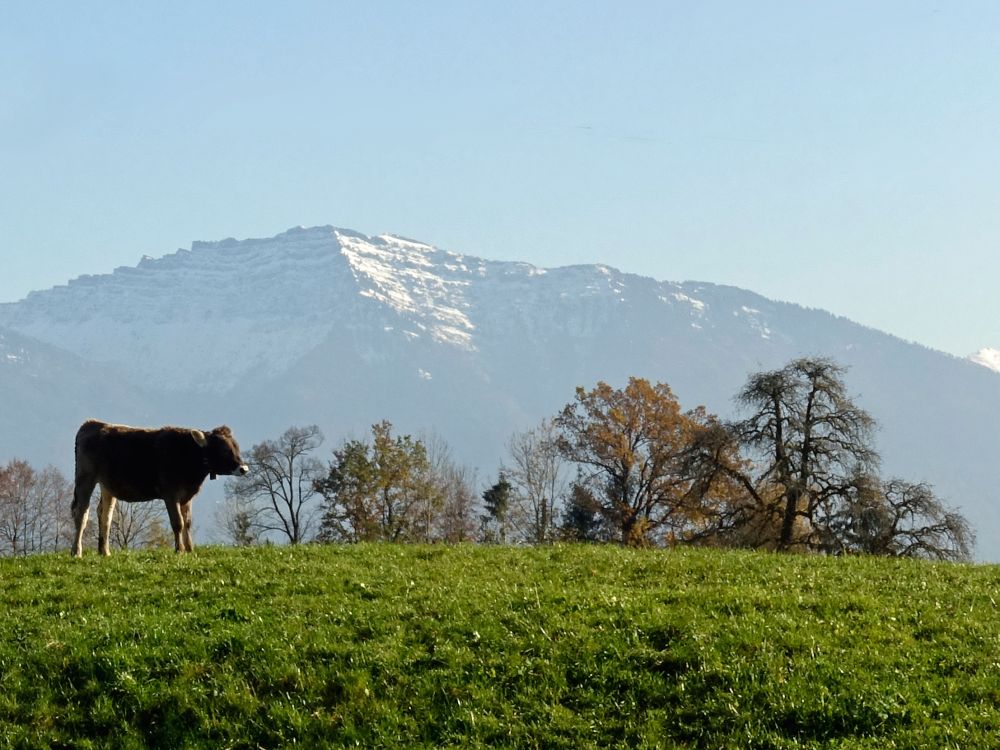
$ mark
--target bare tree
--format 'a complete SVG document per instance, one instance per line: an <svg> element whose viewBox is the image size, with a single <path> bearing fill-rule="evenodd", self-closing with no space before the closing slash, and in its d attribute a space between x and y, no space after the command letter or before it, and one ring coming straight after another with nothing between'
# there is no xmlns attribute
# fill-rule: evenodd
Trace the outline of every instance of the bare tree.
<svg viewBox="0 0 1000 750"><path fill-rule="evenodd" d="M247 464L250 470L246 476L227 479L225 489L228 507L245 514L232 522L245 525L257 538L276 534L294 545L311 539L315 522L317 491L314 484L323 475L323 465L310 454L322 444L323 436L317 425L302 427L291 427L277 439L265 441L252 447L248 455Z"/></svg>
<svg viewBox="0 0 1000 750"><path fill-rule="evenodd" d="M843 368L825 358L803 358L777 370L752 374L737 399L753 413L743 421L729 424L710 422L694 436L683 469L701 485L717 477L728 483L727 501L714 505L720 512L718 541L727 545L759 547L778 550L800 549L835 554L853 553L958 560L969 557L975 537L964 518L937 499L928 485L896 479L882 481L877 474L879 459L870 441L876 423L846 395Z"/></svg>
<svg viewBox="0 0 1000 750"><path fill-rule="evenodd" d="M424 504L429 517L428 528L432 530L430 537L433 542L439 540L449 543L471 542L476 538L478 498L475 486L475 471L454 461L449 445L437 435L423 438L426 447L432 480L437 489L432 495L440 502Z"/></svg>
<svg viewBox="0 0 1000 750"><path fill-rule="evenodd" d="M30 551L27 540L29 526L38 514L38 510L34 506L35 502L34 487L34 471L27 462L15 458L3 468L0 477L0 536L5 552L10 555L24 555Z"/></svg>
<svg viewBox="0 0 1000 750"><path fill-rule="evenodd" d="M53 551L69 541L73 524L69 514L69 505L72 491L68 482L58 470L51 466L38 471L25 461L15 459L0 467L0 552L9 555L25 555L36 552Z"/></svg>
<svg viewBox="0 0 1000 750"><path fill-rule="evenodd" d="M750 453L757 469L755 478L743 480L743 485L760 507L767 508L781 517L777 549L784 550L797 546L815 549L822 547L825 529L836 510L837 502L851 492L854 477L859 473L870 473L877 467L879 458L870 443L875 421L847 396L843 379L844 369L826 358L801 358L781 369L753 374L737 397L740 403L752 410L752 414L737 426L740 442Z"/></svg>
<svg viewBox="0 0 1000 750"><path fill-rule="evenodd" d="M512 435L507 446L511 464L502 467L502 472L514 490L514 496L520 512L515 515L522 522L520 531L527 542L539 544L553 541L557 534L557 509L566 492L566 462L558 447L559 434L552 420L544 419L539 426Z"/></svg>
<svg viewBox="0 0 1000 750"><path fill-rule="evenodd" d="M67 546L74 535L75 527L70 508L73 490L73 486L59 470L50 465L35 473L35 498L34 505L39 514L32 532L27 535L31 549L35 551L57 551Z"/></svg>
<svg viewBox="0 0 1000 750"><path fill-rule="evenodd" d="M437 475L443 501L436 525L437 531L435 538L450 543L470 542L476 540L478 497L475 487L475 472L466 466L452 464L443 468L442 472Z"/></svg>
<svg viewBox="0 0 1000 750"><path fill-rule="evenodd" d="M858 476L854 492L832 521L829 551L956 561L969 560L974 542L974 534L963 516L948 507L934 495L933 489L925 483L913 483L898 479L882 481L872 476Z"/></svg>
<svg viewBox="0 0 1000 750"><path fill-rule="evenodd" d="M222 505L216 509L216 523L225 531L230 543L239 547L260 544L262 531L255 526L253 521L255 513L254 499L228 493Z"/></svg>
<svg viewBox="0 0 1000 750"><path fill-rule="evenodd" d="M110 543L120 550L133 549L173 547L173 540L168 536L163 519L165 511L161 503L149 502L117 502L110 526Z"/></svg>

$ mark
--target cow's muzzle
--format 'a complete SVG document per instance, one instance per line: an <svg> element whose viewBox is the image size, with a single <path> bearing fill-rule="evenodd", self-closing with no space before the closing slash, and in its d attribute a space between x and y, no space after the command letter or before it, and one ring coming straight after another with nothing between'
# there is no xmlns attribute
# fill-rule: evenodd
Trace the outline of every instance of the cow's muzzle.
<svg viewBox="0 0 1000 750"><path fill-rule="evenodd" d="M240 476L246 476L249 472L249 468L246 464L239 466L236 473Z"/></svg>

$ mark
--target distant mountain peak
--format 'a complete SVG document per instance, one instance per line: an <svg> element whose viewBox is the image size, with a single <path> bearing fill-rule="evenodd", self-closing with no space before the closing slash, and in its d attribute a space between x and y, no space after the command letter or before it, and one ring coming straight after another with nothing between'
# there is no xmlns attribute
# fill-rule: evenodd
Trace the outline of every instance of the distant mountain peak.
<svg viewBox="0 0 1000 750"><path fill-rule="evenodd" d="M1000 349L990 348L983 348L974 354L968 357L969 360L994 371L1000 373Z"/></svg>

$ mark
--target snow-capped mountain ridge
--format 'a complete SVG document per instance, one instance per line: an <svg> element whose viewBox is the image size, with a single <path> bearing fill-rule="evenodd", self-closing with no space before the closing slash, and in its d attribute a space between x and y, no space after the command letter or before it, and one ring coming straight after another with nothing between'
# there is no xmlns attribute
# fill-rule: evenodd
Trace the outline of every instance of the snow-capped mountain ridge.
<svg viewBox="0 0 1000 750"><path fill-rule="evenodd" d="M388 327L467 351L477 350L477 328L510 328L512 314L534 328L548 317L544 310L556 302L558 325L543 331L520 331L532 337L558 332L587 336L611 308L629 302L630 282L645 286L650 282L600 264L541 269L524 262L496 262L442 250L428 244L387 234L374 237L330 226L293 228L272 238L194 242L191 247L155 259L145 255L135 267L119 267L110 274L83 276L48 290L32 292L23 302L0 305L0 324L98 362L121 368L136 380L169 389L224 393L251 372L260 375L274 374L321 342L335 326L349 322L357 312L351 300L370 299ZM698 319L705 316L706 303L674 283L656 282L664 305L682 304Z"/></svg>

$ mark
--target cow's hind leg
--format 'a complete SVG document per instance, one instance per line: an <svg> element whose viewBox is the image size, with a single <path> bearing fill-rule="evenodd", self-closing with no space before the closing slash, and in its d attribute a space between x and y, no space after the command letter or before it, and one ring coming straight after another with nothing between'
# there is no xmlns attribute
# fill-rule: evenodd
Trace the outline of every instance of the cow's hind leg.
<svg viewBox="0 0 1000 750"><path fill-rule="evenodd" d="M167 500L165 503L175 539L175 551L179 553L184 551L183 537L184 529L184 519L179 502Z"/></svg>
<svg viewBox="0 0 1000 750"><path fill-rule="evenodd" d="M71 506L75 527L75 534L72 555L81 558L83 549L83 535L87 525L92 494L97 482L95 477L85 474L77 473L75 480L74 497Z"/></svg>
<svg viewBox="0 0 1000 750"><path fill-rule="evenodd" d="M106 489L102 485L98 509L99 533L98 549L100 554L104 556L110 556L109 542L109 538L111 522L116 503L116 498Z"/></svg>

